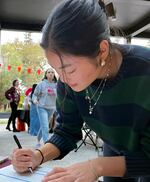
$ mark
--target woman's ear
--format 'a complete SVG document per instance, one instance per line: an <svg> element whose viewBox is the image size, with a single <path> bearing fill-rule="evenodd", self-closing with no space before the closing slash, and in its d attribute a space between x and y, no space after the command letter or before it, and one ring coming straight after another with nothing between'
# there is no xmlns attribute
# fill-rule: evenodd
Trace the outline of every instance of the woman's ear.
<svg viewBox="0 0 150 182"><path fill-rule="evenodd" d="M109 54L109 44L107 40L102 40L99 45L99 50L100 48L99 54L97 58L98 58L98 61L99 65L104 66L105 66L107 59L107 58Z"/></svg>

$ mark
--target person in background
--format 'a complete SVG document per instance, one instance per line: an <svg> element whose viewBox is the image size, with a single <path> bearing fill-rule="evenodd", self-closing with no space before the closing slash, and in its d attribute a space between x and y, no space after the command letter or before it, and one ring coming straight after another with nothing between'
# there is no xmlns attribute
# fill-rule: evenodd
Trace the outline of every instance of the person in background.
<svg viewBox="0 0 150 182"><path fill-rule="evenodd" d="M46 175L42 182L95 182L99 177L103 176L104 182L150 182L150 49L145 47L132 45L123 45L115 44L110 41L110 31L107 17L103 1L91 0L67 0L61 2L52 12L48 18L43 30L41 45L44 49L47 58L50 65L58 72L60 80L57 83L57 98L56 103L58 116L57 117L57 125L54 130L54 133L44 146L37 150L23 149L14 151L12 162L15 170L21 173L27 171L30 166L34 169L42 163L54 159L61 159L77 147L77 142L82 139L82 127L84 122L103 140L104 144L103 156L101 156L65 167L59 167L55 168Z"/></svg>
<svg viewBox="0 0 150 182"><path fill-rule="evenodd" d="M23 120L26 124L27 122L28 128L28 133L30 129L30 95L32 91L32 87L30 87L25 91L25 95L23 103L23 108L24 116Z"/></svg>
<svg viewBox="0 0 150 182"><path fill-rule="evenodd" d="M20 131L16 129L16 121L17 113L17 109L20 99L20 92L18 86L19 88L19 82L17 79L12 82L12 87L5 92L5 97L10 101L11 113L11 114L8 121L6 128L7 130L11 131L10 126L10 125L12 121L13 132L18 132Z"/></svg>
<svg viewBox="0 0 150 182"><path fill-rule="evenodd" d="M33 84L32 86L32 90L29 96L30 110L30 127L29 131L30 135L35 136L37 136L38 132L40 128L40 123L37 111L37 105L33 103L32 98L34 91L37 85L38 84Z"/></svg>
<svg viewBox="0 0 150 182"><path fill-rule="evenodd" d="M48 68L45 73L43 80L37 85L34 91L32 98L33 103L37 105L38 119L39 117L40 125L40 129L37 136L38 143L36 147L37 148L41 145L40 142L42 138L44 143L49 139L49 121L53 114L56 109L56 79L54 70L52 68Z"/></svg>

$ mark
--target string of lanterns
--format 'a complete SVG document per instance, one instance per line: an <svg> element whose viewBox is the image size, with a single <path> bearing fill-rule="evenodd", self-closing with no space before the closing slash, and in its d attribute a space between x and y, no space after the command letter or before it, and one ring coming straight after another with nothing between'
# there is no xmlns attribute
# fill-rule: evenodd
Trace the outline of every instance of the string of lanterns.
<svg viewBox="0 0 150 182"><path fill-rule="evenodd" d="M39 69L36 70L36 72L39 76L40 75L43 73L43 70L39 68ZM28 74L30 74L34 71L35 73L35 70L30 69L32 68L28 68L26 69ZM22 70L22 66L17 66L17 70L19 74ZM10 64L8 65L7 66L7 71L11 71L12 67ZM0 67L1 69L3 65L0 63Z"/></svg>

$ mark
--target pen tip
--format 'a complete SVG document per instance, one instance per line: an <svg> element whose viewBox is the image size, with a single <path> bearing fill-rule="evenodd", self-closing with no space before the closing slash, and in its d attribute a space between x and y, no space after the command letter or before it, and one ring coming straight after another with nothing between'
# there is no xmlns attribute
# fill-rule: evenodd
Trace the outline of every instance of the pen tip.
<svg viewBox="0 0 150 182"><path fill-rule="evenodd" d="M32 174L33 172L33 171L31 167L29 167L29 170Z"/></svg>

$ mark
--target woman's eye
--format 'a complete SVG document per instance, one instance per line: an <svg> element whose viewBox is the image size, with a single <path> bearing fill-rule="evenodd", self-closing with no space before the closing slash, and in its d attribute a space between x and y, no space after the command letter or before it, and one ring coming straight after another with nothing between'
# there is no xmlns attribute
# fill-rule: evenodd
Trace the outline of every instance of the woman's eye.
<svg viewBox="0 0 150 182"><path fill-rule="evenodd" d="M68 70L69 71L66 70L67 75L68 74L71 74L75 72L77 70L75 69L74 69L70 71Z"/></svg>
<svg viewBox="0 0 150 182"><path fill-rule="evenodd" d="M74 70L67 72L67 74L71 74L75 72L75 68Z"/></svg>

